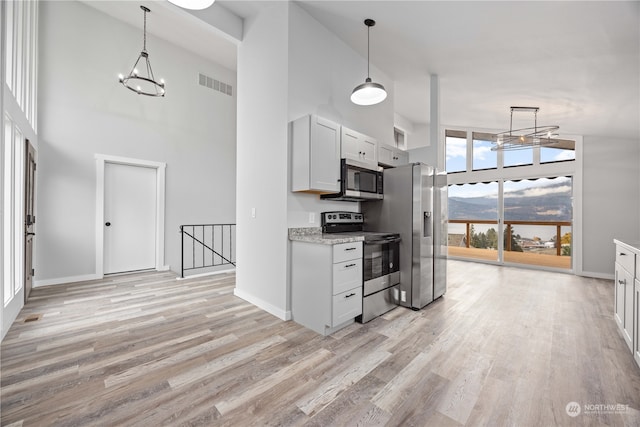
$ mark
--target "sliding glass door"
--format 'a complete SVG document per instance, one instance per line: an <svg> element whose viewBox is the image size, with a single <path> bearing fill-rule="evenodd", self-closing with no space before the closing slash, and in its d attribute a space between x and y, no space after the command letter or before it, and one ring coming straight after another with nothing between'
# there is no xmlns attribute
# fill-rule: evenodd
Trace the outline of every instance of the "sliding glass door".
<svg viewBox="0 0 640 427"><path fill-rule="evenodd" d="M567 176L557 177L537 177L514 180L498 180L484 183L451 185L449 189L449 256L470 259L509 264L516 264L555 269L572 269L572 225L573 217L572 198L573 191L572 178Z"/></svg>
<svg viewBox="0 0 640 427"><path fill-rule="evenodd" d="M573 189L571 177L539 178L515 181L505 181L503 185L503 228L505 244L503 258L505 263L525 264L551 268L568 269L572 267L571 251L572 221L572 193Z"/></svg>

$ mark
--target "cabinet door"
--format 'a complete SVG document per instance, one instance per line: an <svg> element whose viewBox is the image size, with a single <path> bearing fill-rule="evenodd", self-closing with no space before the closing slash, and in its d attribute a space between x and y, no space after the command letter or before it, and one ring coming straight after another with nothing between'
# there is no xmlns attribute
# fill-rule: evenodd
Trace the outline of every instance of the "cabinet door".
<svg viewBox="0 0 640 427"><path fill-rule="evenodd" d="M624 329L624 310L625 306L624 299L625 298L624 269L617 262L615 265L615 291L614 304L615 302L614 311L614 318L620 329L622 332Z"/></svg>
<svg viewBox="0 0 640 427"><path fill-rule="evenodd" d="M342 158L355 160L376 167L378 163L377 142L374 138L368 136L361 133L342 126L342 130L341 134L342 138L341 145L341 152Z"/></svg>
<svg viewBox="0 0 640 427"><path fill-rule="evenodd" d="M395 154L395 166L399 166L408 164L409 162L409 155L410 154L405 151L401 150L397 150Z"/></svg>
<svg viewBox="0 0 640 427"><path fill-rule="evenodd" d="M625 280L624 278L625 288L625 300L624 323L624 329L623 334L626 342L632 352L633 352L633 339L634 333L633 329L634 315L634 278L628 271L624 270Z"/></svg>
<svg viewBox="0 0 640 427"><path fill-rule="evenodd" d="M361 155L361 160L371 164L377 166L378 161L377 148L377 141L374 139L365 135L362 135L359 144Z"/></svg>
<svg viewBox="0 0 640 427"><path fill-rule="evenodd" d="M380 145L378 151L378 163L387 166L392 166L393 164L393 154L392 150L388 147Z"/></svg>
<svg viewBox="0 0 640 427"><path fill-rule="evenodd" d="M342 158L349 159L357 160L361 160L361 150L359 142L361 134L357 132L342 126L342 130L341 134L342 138L341 143L341 150Z"/></svg>
<svg viewBox="0 0 640 427"><path fill-rule="evenodd" d="M633 351L633 327L634 295L634 279L632 275L617 262L615 265L615 319L630 350Z"/></svg>
<svg viewBox="0 0 640 427"><path fill-rule="evenodd" d="M340 170L340 126L334 122L314 116L312 120L310 156L310 185L312 189L318 191L337 192L341 189L339 188Z"/></svg>
<svg viewBox="0 0 640 427"><path fill-rule="evenodd" d="M378 163L385 166L391 167L395 167L407 164L409 163L409 154L402 150L396 148L392 146L384 145L379 145L378 152Z"/></svg>

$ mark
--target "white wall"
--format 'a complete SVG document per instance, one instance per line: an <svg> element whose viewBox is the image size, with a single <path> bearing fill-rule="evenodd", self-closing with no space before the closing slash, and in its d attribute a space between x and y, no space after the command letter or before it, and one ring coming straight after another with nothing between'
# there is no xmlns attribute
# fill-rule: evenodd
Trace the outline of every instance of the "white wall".
<svg viewBox="0 0 640 427"><path fill-rule="evenodd" d="M317 195L291 193L288 173L289 165L288 122L301 116L314 113L389 143L393 141L393 87L390 80L374 68L371 73L374 80L381 82L390 91L388 100L374 107L357 107L348 100L354 87L366 78L366 61L293 2L273 2L264 7L258 15L245 21L245 30L238 56L238 174L237 184L238 264L235 294L284 319L290 318L288 275L289 268L288 227L319 226L319 212L339 209L357 211L359 203L321 201ZM311 212L315 213L316 221L310 225L308 219ZM255 207L255 219L250 215Z"/></svg>
<svg viewBox="0 0 640 427"><path fill-rule="evenodd" d="M413 129L408 138L407 150L418 148L420 147L431 146L429 134L430 127L429 124L417 124L419 125L414 125Z"/></svg>
<svg viewBox="0 0 640 427"><path fill-rule="evenodd" d="M183 50L160 39L147 35L147 48L156 77L166 79L167 96L163 99L136 95L118 83L117 74L130 71L141 46L142 31L112 18L82 3L67 1L41 2L39 106L40 147L38 173L36 283L62 281L95 273L95 153L166 163L165 261L177 272L180 267L179 225L193 223L231 223L235 217L235 98L198 85L199 71L236 87L234 72ZM139 13L138 4L132 4L133 13Z"/></svg>
<svg viewBox="0 0 640 427"><path fill-rule="evenodd" d="M585 274L606 275L613 276L615 259L614 238L636 242L640 240L640 225L638 221L640 213L640 141L635 140L612 139L604 137L589 137L585 136L583 146L584 153L583 158L583 270Z"/></svg>
<svg viewBox="0 0 640 427"><path fill-rule="evenodd" d="M289 101L288 120L294 120L306 114L315 114L371 136L383 143L393 145L394 110L393 105L393 82L373 65L370 74L374 81L383 84L388 93L387 99L379 104L367 107L354 105L349 99L354 87L364 82L367 64L366 59L358 54L300 7L294 3L290 7L289 26ZM300 193L292 193L288 191L288 227L319 226L319 213L325 211L338 210L359 211L359 202L336 202L322 200L316 195ZM309 223L309 213L315 213L316 223ZM366 43L365 25L362 25L363 39Z"/></svg>
<svg viewBox="0 0 640 427"><path fill-rule="evenodd" d="M289 4L285 2L273 2L264 7L259 15L245 21L243 41L239 47L238 56L237 184L237 265L235 294L283 319L291 318L287 308L287 182L287 133L288 111L287 95L288 85L288 24ZM255 208L255 217L251 216Z"/></svg>

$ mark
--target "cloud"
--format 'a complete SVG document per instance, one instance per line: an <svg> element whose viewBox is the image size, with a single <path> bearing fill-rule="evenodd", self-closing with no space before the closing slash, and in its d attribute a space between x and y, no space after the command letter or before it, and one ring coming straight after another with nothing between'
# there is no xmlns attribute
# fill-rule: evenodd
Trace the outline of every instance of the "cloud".
<svg viewBox="0 0 640 427"><path fill-rule="evenodd" d="M473 155L474 159L480 160L484 160L487 158L485 157L487 153L491 153L491 147L487 146L477 146L479 147L474 147L473 151Z"/></svg>
<svg viewBox="0 0 640 427"><path fill-rule="evenodd" d="M466 140L456 139L447 139L446 148L446 156L447 160L455 157L459 157L466 158L467 144Z"/></svg>
<svg viewBox="0 0 640 427"><path fill-rule="evenodd" d="M511 198L515 198L538 197L553 194L567 193L571 193L572 189L571 185L560 185L562 186L542 187L537 187L520 190L513 192L506 193L505 197Z"/></svg>
<svg viewBox="0 0 640 427"><path fill-rule="evenodd" d="M562 150L559 154L554 157L554 161L572 160L575 159L575 152L571 150Z"/></svg>

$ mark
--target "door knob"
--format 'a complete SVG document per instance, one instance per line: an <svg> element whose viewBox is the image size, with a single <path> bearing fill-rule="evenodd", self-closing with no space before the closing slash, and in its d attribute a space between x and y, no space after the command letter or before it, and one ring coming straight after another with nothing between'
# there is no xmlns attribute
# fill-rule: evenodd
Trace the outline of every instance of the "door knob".
<svg viewBox="0 0 640 427"><path fill-rule="evenodd" d="M110 222L106 222L105 225L106 226L108 227L112 224Z"/></svg>

